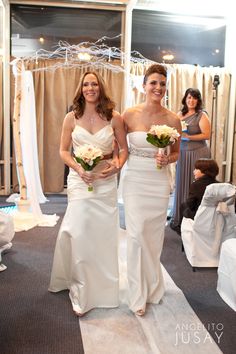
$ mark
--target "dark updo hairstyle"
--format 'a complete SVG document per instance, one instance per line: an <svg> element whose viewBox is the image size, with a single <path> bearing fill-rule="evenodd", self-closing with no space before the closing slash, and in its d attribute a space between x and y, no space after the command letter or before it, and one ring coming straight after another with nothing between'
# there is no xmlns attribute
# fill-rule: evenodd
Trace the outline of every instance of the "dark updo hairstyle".
<svg viewBox="0 0 236 354"><path fill-rule="evenodd" d="M83 93L83 85L85 77L89 74L90 74L94 75L97 79L99 87L100 94L99 95L99 101L96 107L96 111L101 117L101 118L105 119L109 122L111 120L113 115L113 111L115 107L115 103L111 100L106 91L105 83L104 83L103 79L98 73L91 71L86 71L81 78L75 97L73 101L73 109L75 116L76 120L83 116L85 108L86 103L85 100Z"/></svg>
<svg viewBox="0 0 236 354"><path fill-rule="evenodd" d="M145 73L144 79L143 80L143 84L145 85L148 79L148 78L150 75L155 73L163 75L166 79L167 77L167 71L165 67L163 65L159 64L154 64L150 66L149 66L146 72Z"/></svg>
<svg viewBox="0 0 236 354"><path fill-rule="evenodd" d="M195 161L195 168L198 169L204 174L210 177L214 178L218 175L219 171L219 168L217 163L215 160L207 158L202 158Z"/></svg>
<svg viewBox="0 0 236 354"><path fill-rule="evenodd" d="M186 91L184 96L182 100L182 104L183 106L181 110L183 117L187 112L188 114L188 107L186 103L186 99L188 95L190 95L194 98L197 99L197 104L195 108L195 112L202 110L202 99L201 94L199 90L194 88L188 88Z"/></svg>

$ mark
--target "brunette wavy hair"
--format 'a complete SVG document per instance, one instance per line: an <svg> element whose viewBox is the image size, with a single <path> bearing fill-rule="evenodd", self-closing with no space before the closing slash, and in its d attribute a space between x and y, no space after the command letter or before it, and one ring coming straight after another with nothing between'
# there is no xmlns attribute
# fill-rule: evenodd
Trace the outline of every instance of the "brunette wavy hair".
<svg viewBox="0 0 236 354"><path fill-rule="evenodd" d="M194 98L197 99L197 104L195 108L195 111L196 113L202 110L203 108L203 104L201 94L199 90L194 88L188 88L186 91L182 100L182 104L183 106L181 110L183 117L187 112L188 114L188 107L186 103L186 99L188 95L190 95Z"/></svg>
<svg viewBox="0 0 236 354"><path fill-rule="evenodd" d="M74 98L73 103L72 109L75 115L75 119L79 119L84 113L86 103L82 90L85 77L89 74L90 74L94 75L97 79L99 87L100 92L99 95L99 101L96 107L96 111L104 120L104 118L108 121L112 120L113 113L114 107L115 109L115 104L108 95L106 91L105 84L102 78L98 73L91 71L86 71L81 78L79 85Z"/></svg>

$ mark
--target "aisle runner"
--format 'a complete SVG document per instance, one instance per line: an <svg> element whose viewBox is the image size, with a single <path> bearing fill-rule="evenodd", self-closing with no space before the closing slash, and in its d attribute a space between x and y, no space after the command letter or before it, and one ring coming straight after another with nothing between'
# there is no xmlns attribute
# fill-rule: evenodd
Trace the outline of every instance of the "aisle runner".
<svg viewBox="0 0 236 354"><path fill-rule="evenodd" d="M218 354L222 353L214 341L196 315L188 303L182 292L174 283L163 266L163 271L166 288L166 292L160 304L158 305L148 305L146 313L144 317L137 317L129 310L125 301L126 277L126 248L125 233L122 232L120 238L119 256L121 280L121 304L119 308L115 309L96 309L91 311L84 317L80 321L81 331L85 354L183 354L205 354L207 353ZM214 335L219 338L223 333L216 331Z"/></svg>

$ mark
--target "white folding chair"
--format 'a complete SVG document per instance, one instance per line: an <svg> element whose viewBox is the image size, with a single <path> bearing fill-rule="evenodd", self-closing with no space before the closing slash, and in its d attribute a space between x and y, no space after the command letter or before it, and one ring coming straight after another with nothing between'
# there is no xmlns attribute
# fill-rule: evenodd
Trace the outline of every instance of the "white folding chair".
<svg viewBox="0 0 236 354"><path fill-rule="evenodd" d="M8 250L12 247L12 243L11 242L15 234L14 227L13 219L11 215L4 213L0 211L0 271L2 271L6 269L5 265L1 263L2 261L2 254Z"/></svg>
<svg viewBox="0 0 236 354"><path fill-rule="evenodd" d="M181 234L183 246L186 256L194 271L196 267L218 267L221 244L224 240L235 237L234 228L236 225L236 218L234 206L235 200L235 186L228 183L215 183L207 186L202 201L193 220L184 217L181 224Z"/></svg>
<svg viewBox="0 0 236 354"><path fill-rule="evenodd" d="M218 273L217 290L222 299L236 312L236 238L232 239L229 239L223 242L221 247L220 258L219 262Z"/></svg>

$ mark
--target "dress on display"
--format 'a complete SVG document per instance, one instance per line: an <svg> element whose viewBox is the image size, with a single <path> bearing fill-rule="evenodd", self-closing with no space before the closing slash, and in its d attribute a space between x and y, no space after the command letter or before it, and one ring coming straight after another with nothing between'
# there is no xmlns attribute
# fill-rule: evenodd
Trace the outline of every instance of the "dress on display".
<svg viewBox="0 0 236 354"><path fill-rule="evenodd" d="M176 176L175 191L172 220L171 222L173 226L179 226L180 220L180 207L183 202L188 198L190 185L193 181L194 177L193 173L195 161L201 158L210 158L211 155L210 150L205 140L200 140L196 141L188 140L181 139L180 152L176 167ZM187 124L187 134L190 135L200 134L201 130L199 124L203 111L200 111L182 120Z"/></svg>
<svg viewBox="0 0 236 354"><path fill-rule="evenodd" d="M157 149L146 141L147 132L137 131L128 134L129 144L129 156L123 176L123 196L125 212L125 218L127 234L127 247L128 291L128 300L130 309L135 312L146 307L146 303L159 303L164 293L164 284L160 261L164 238L164 234L170 191L170 178L168 166L158 170L156 165L156 161L154 157L157 151Z"/></svg>
<svg viewBox="0 0 236 354"><path fill-rule="evenodd" d="M72 168L68 176L68 206L58 236L56 244L49 291L56 292L69 288L69 296L72 302L73 310L80 313L85 313L93 308L102 307L117 307L119 304L119 283L117 247L118 239L118 218L117 195L117 179L114 175L105 179L98 179L93 182L93 192L88 191L88 186ZM78 125L76 125L72 134L73 148L86 144L91 144L101 149L104 155L111 154L114 140L114 133L110 124L104 127L94 134L92 134L82 127ZM102 160L96 167L106 162Z"/></svg>

